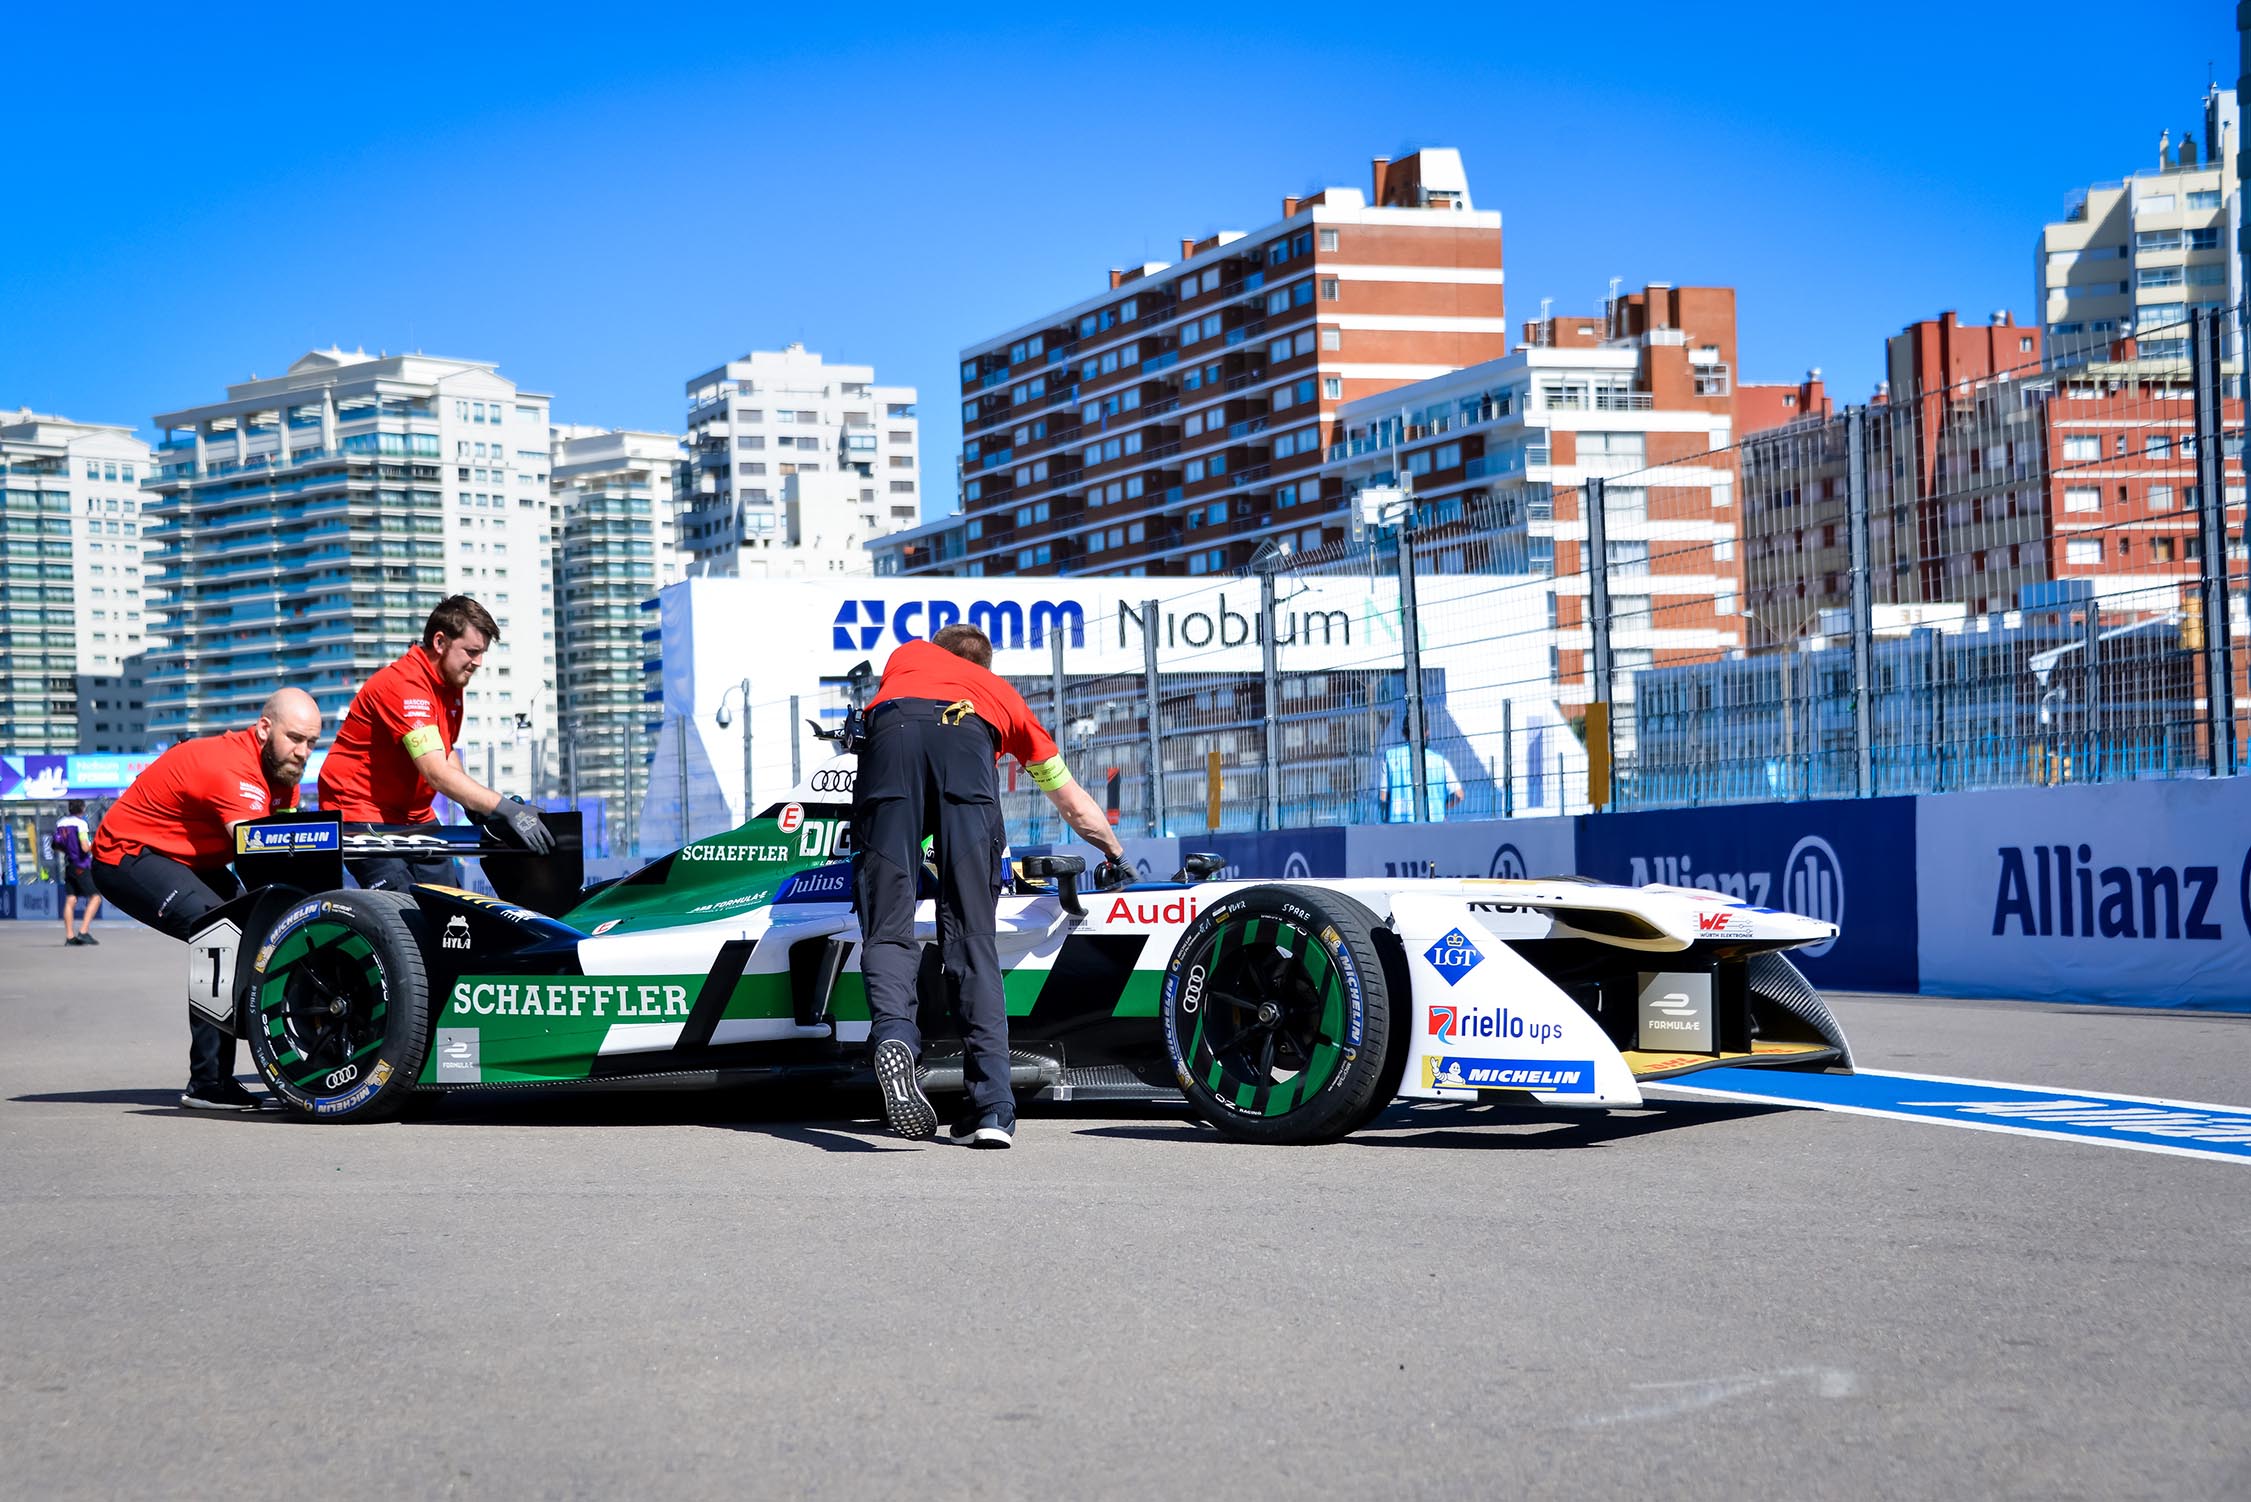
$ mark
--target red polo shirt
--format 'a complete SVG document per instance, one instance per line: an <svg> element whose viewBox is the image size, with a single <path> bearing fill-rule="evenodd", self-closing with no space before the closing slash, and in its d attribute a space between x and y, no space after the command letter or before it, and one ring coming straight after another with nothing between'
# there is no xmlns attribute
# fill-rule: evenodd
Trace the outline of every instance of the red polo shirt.
<svg viewBox="0 0 2251 1502"><path fill-rule="evenodd" d="M987 670L925 640L902 643L886 660L879 689L870 707L894 699L921 698L951 703L966 699L999 734L1001 751L1012 756L1026 769L1056 759L1059 750L1049 734L1037 721L1020 695L1004 680Z"/></svg>
<svg viewBox="0 0 2251 1502"><path fill-rule="evenodd" d="M95 860L112 864L145 850L160 853L199 870L230 862L235 854L230 824L296 807L297 787L268 782L254 729L189 740L171 747L140 773L104 816L94 839Z"/></svg>
<svg viewBox="0 0 2251 1502"><path fill-rule="evenodd" d="M463 715L463 696L444 682L431 655L419 643L369 678L347 709L319 776L320 805L348 822L400 824L434 821L434 792L414 766L415 757L433 749L450 752L457 739Z"/></svg>

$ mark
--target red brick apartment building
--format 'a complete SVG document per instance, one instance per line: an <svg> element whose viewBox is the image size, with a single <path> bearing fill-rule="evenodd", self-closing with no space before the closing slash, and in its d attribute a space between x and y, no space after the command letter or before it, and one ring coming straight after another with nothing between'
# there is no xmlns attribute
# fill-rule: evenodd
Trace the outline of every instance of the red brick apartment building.
<svg viewBox="0 0 2251 1502"><path fill-rule="evenodd" d="M1375 159L1370 193L1340 187L1282 202L1280 219L1258 230L1182 241L1180 260L1111 271L1102 292L962 350L962 516L958 556L932 560L959 574L1177 574L1225 571L1245 564L1263 535L1283 535L1303 549L1343 536L1341 521L1322 501L1317 478L1344 403L1507 353L1500 214L1475 209L1457 151L1432 147L1397 162Z"/></svg>
<svg viewBox="0 0 2251 1502"><path fill-rule="evenodd" d="M2018 609L2029 586L2085 577L2114 609L2159 614L2179 607L2198 571L2192 376L2185 358L2142 359L2129 339L2113 345L2111 357L2053 370L2041 368L2041 333L1999 314L1990 326L1965 327L1951 313L1913 325L1889 341L1890 402L1871 411L1868 427L1872 590L1877 604L1952 603L1977 614ZM1742 458L1747 592L1754 613L1785 628L1849 601L1845 421L1810 419L1747 435ZM2243 479L2240 454L2225 459L2231 535L2240 535ZM2241 403L2224 400L2223 426L2240 428Z"/></svg>

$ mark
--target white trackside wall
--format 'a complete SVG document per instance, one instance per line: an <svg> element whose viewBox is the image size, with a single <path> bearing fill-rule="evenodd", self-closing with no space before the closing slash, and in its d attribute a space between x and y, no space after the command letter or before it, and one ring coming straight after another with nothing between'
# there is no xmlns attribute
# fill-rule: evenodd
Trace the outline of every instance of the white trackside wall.
<svg viewBox="0 0 2251 1502"><path fill-rule="evenodd" d="M662 721L653 747L641 827L650 848L684 827L703 834L742 821L746 750L740 702L749 683L751 798L763 806L790 782L793 741L802 767L818 765L825 751L790 720L792 694L801 717L833 716L845 674L865 660L879 673L893 648L958 620L981 626L993 638L995 672L1018 679L1050 680L1060 637L1066 676L1138 679L1146 669L1145 634L1154 636L1160 673L1259 674L1263 663L1257 582L1167 578L694 579L663 590L652 604L661 668ZM1467 645L1427 644L1422 652L1435 738L1490 767L1507 752L1519 782L1552 777L1556 813L1584 810L1585 755L1545 688L1550 679L1544 634L1526 632L1493 636ZM1297 579L1276 611L1277 662L1280 672L1375 671L1400 659L1398 584L1389 576ZM1417 584L1422 609L1434 611L1472 593L1490 594L1491 576L1433 576ZM1449 676L1456 685L1524 685L1521 697L1490 690L1443 695ZM1548 580L1526 577L1526 609L1541 609ZM1535 744L1545 747L1538 768L1527 761Z"/></svg>

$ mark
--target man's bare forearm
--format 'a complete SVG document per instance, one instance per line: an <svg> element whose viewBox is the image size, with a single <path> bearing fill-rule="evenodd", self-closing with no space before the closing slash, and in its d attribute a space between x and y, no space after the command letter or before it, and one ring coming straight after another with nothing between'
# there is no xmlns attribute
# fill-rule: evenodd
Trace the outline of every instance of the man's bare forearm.
<svg viewBox="0 0 2251 1502"><path fill-rule="evenodd" d="M1122 845L1108 823L1105 812L1085 789L1074 781L1050 791L1048 796L1066 823L1085 840L1112 859L1122 858Z"/></svg>

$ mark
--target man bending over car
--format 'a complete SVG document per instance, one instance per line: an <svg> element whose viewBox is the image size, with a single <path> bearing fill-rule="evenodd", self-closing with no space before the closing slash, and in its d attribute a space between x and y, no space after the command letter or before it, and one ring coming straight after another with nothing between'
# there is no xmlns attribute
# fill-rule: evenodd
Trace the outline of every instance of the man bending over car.
<svg viewBox="0 0 2251 1502"><path fill-rule="evenodd" d="M452 757L463 716L463 694L500 631L492 616L473 598L458 594L441 601L427 618L422 640L366 681L346 711L319 779L320 803L347 823L396 825L435 823L434 798L441 793L502 838L537 854L553 849L553 838L532 807L519 797L505 797L470 777ZM457 863L445 855L400 855L347 860L347 869L363 888L402 891L417 883L458 884Z"/></svg>
<svg viewBox="0 0 2251 1502"><path fill-rule="evenodd" d="M110 808L94 836L93 885L121 912L176 939L188 939L210 911L241 893L243 887L232 871L234 824L295 807L299 781L322 728L316 701L301 690L285 687L267 700L256 723L246 729L177 743L144 770ZM190 1008L190 1081L179 1103L190 1110L257 1111L272 1098L247 1091L235 1079L236 1038Z"/></svg>
<svg viewBox="0 0 2251 1502"><path fill-rule="evenodd" d="M920 949L914 930L922 839L933 836L938 877L937 928L944 973L957 991L968 1106L949 1134L952 1141L985 1148L1009 1148L1016 1119L1010 1078L1006 1006L996 944L997 878L1005 837L996 776L997 756L1012 755L1075 831L1109 857L1097 883L1123 880L1122 846L1097 802L1073 780L1054 743L1013 688L990 671L992 644L975 626L948 625L929 640L904 643L888 657L858 754L853 820L855 903L863 937L862 969L870 1007L872 1060L892 1130L914 1140L935 1135L936 1115L915 1074L922 1039L915 1018Z"/></svg>

